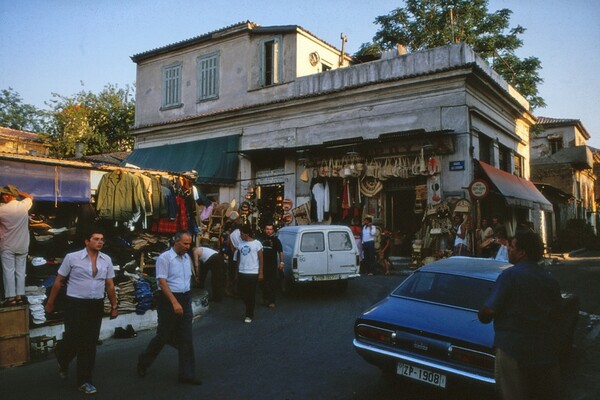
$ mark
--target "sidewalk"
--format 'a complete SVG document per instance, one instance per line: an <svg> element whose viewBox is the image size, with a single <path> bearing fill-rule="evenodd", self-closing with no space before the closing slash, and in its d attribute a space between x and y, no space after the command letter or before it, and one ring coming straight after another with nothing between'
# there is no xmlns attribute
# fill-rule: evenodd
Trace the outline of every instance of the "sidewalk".
<svg viewBox="0 0 600 400"><path fill-rule="evenodd" d="M157 324L157 314L156 310L148 310L142 316L132 312L121 314L115 319L111 320L108 316L103 318L99 339L104 340L113 337L114 332L117 327L124 328L131 324L135 332L155 328ZM29 333L30 339L44 336L54 338L57 340L61 340L64 330L64 324L48 325L37 327L31 323ZM207 290L194 288L192 291L193 302L192 307L195 319L196 318L207 312L209 307L208 294Z"/></svg>

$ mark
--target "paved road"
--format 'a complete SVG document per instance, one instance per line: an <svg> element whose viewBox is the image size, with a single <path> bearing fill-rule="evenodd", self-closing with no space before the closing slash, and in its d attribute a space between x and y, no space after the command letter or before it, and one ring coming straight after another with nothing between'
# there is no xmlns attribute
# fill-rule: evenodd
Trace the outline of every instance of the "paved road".
<svg viewBox="0 0 600 400"><path fill-rule="evenodd" d="M199 376L205 383L198 388L176 384L176 351L166 348L143 380L135 375L136 357L153 335L152 331L140 332L136 338L107 340L99 349L94 381L100 392L93 398L103 399L235 399L283 399L296 400L313 399L338 400L431 399L484 399L490 397L472 388L462 387L447 392L403 381L387 382L377 369L363 361L352 348L352 325L357 314L392 290L406 276L399 275L363 277L350 283L347 294L340 295L328 290L305 290L295 297L281 299L275 309L259 308L252 324L243 324L243 306L239 299L227 298L221 303L212 303L209 312L194 323L195 342ZM85 397L75 390L73 377L66 381L59 380L54 357L21 367L0 370L0 396L3 400L16 399L79 399ZM577 337L578 346L571 371L566 375L568 400L599 399L600 395L598 379L600 375L600 357L598 340L588 339L587 317L581 319ZM585 258L579 265L559 264L552 267L561 280L574 288L596 284L592 279L600 269L590 269L591 261ZM591 313L597 312L594 298L596 290L585 291L584 311ZM582 273L586 281L573 276Z"/></svg>

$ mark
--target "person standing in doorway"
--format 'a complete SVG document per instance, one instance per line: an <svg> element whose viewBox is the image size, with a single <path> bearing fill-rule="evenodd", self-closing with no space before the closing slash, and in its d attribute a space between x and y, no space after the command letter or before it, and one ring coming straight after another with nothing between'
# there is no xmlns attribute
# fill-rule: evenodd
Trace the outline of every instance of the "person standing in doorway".
<svg viewBox="0 0 600 400"><path fill-rule="evenodd" d="M3 305L9 306L25 304L25 286L26 264L30 241L29 224L29 217L28 213L33 203L33 197L27 193L21 191L11 185L0 188L0 229L0 255L2 264L5 299Z"/></svg>
<svg viewBox="0 0 600 400"><path fill-rule="evenodd" d="M103 315L105 292L111 304L110 318L116 318L118 314L117 301L113 279L115 275L113 265L110 257L100 251L104 244L104 235L97 229L92 229L90 234L86 236L84 249L66 255L58 271L57 277L52 287L45 309L47 313L52 313L54 309L54 303L62 287L66 284L66 296L64 320L65 329L63 339L57 345L55 350L59 366L59 374L61 378L66 379L68 375L68 365L77 356L77 383L79 391L89 395L97 392L92 380L92 372L95 362L97 340L98 342Z"/></svg>
<svg viewBox="0 0 600 400"><path fill-rule="evenodd" d="M543 256L544 247L541 238L533 232L518 232L508 247L508 259L514 266L503 271L497 279L492 292L479 311L479 320L483 323L494 321L494 329L495 333L494 346L496 350L495 365L495 378L502 399L508 400L531 399L540 399L551 400L560 398L559 344L559 323L561 304L561 296L559 284L539 263Z"/></svg>
<svg viewBox="0 0 600 400"><path fill-rule="evenodd" d="M373 225L371 217L366 217L363 222L362 233L362 242L364 257L365 266L365 270L368 275L372 275L375 273L376 265L375 237L376 233L376 227Z"/></svg>
<svg viewBox="0 0 600 400"><path fill-rule="evenodd" d="M195 378L195 358L192 333L192 321L193 317L190 287L192 272L192 261L188 253L193 239L188 231L180 231L175 234L173 247L160 255L156 262L156 277L158 281L159 293L157 303L158 323L156 336L152 339L145 350L138 358L137 372L140 377L145 377L148 369L165 345L169 344L176 348L178 352L179 362L178 381L183 384L200 385L201 381Z"/></svg>
<svg viewBox="0 0 600 400"><path fill-rule="evenodd" d="M251 227L247 225L240 227L241 241L238 248L239 258L238 291L245 305L245 323L251 323L254 316L257 283L263 281L263 246L259 241L254 239Z"/></svg>
<svg viewBox="0 0 600 400"><path fill-rule="evenodd" d="M280 278L284 265L284 256L281 242L275 235L274 226L271 224L264 227L264 235L261 239L261 243L263 247L264 280L261 285L263 300L263 304L271 308L275 307L276 294L280 282Z"/></svg>

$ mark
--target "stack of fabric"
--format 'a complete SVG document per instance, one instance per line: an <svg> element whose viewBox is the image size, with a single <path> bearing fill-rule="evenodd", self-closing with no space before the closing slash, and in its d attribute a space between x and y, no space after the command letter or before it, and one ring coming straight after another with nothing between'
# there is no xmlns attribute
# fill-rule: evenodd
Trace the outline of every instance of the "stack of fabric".
<svg viewBox="0 0 600 400"><path fill-rule="evenodd" d="M46 321L44 306L43 304L47 297L45 287L27 286L25 288L25 294L27 298L27 302L29 303L29 308L33 323L37 325L45 323Z"/></svg>
<svg viewBox="0 0 600 400"><path fill-rule="evenodd" d="M135 297L137 301L136 308L136 313L140 315L144 314L148 310L152 307L152 303L153 297L151 284L144 279L140 279L134 283L135 289Z"/></svg>

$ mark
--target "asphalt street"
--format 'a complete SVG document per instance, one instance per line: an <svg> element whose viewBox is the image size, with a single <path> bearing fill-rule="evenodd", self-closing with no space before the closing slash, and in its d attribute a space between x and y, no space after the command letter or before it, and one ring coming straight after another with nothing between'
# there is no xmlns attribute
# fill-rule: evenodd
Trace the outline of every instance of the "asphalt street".
<svg viewBox="0 0 600 400"><path fill-rule="evenodd" d="M259 306L252 324L243 324L243 304L238 298L226 298L220 303L211 303L209 311L194 322L194 341L198 374L205 384L197 387L181 385L176 382L177 356L175 349L165 348L144 379L135 374L136 358L153 335L153 331L138 332L137 337L128 339L109 339L99 346L94 378L99 393L91 397L101 399L251 399L316 399L337 400L362 399L366 400L407 399L488 399L491 395L470 387L456 387L446 391L398 380L385 380L379 370L363 361L355 352L352 345L354 319L364 309L389 293L406 275L397 271L394 275L362 277L350 283L347 293L338 294L328 288L305 289L293 297L281 298L274 310ZM600 399L600 344L592 318L600 313L600 254L588 253L568 260L557 259L549 268L561 283L562 287L579 295L582 303L571 367L564 374L566 400ZM70 378L64 382L58 378L56 361L52 355L23 366L0 370L0 398L4 400L19 399L80 399L86 396L76 391L72 364Z"/></svg>

